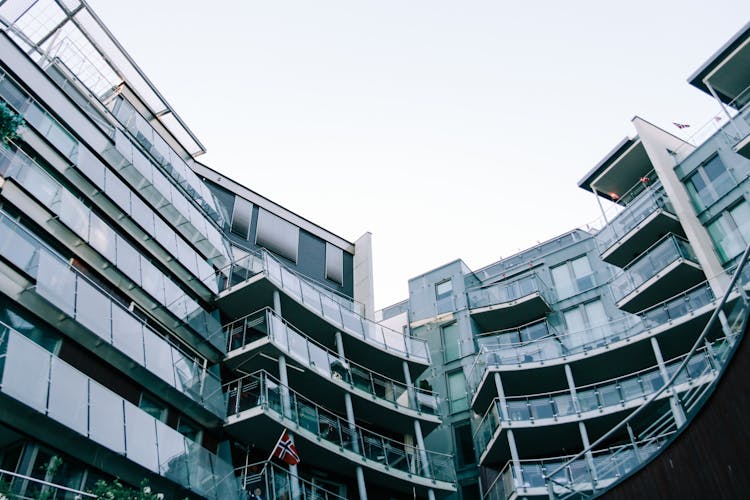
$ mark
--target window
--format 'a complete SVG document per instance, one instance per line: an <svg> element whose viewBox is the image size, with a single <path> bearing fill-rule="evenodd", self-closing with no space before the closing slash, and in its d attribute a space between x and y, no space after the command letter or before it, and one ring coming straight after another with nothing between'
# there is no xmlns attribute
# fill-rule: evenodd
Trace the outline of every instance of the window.
<svg viewBox="0 0 750 500"><path fill-rule="evenodd" d="M448 279L440 282L435 285L435 291L437 303L437 311L439 315L453 310L452 296L453 296L452 280Z"/></svg>
<svg viewBox="0 0 750 500"><path fill-rule="evenodd" d="M566 348L571 349L590 344L604 337L608 320L603 304L600 300L597 300L579 305L563 312L568 335L565 338L564 344Z"/></svg>
<svg viewBox="0 0 750 500"><path fill-rule="evenodd" d="M447 362L455 360L462 356L460 333L458 324L454 322L448 325L441 327L441 333L443 344L444 361Z"/></svg>
<svg viewBox="0 0 750 500"><path fill-rule="evenodd" d="M460 369L447 374L448 395L450 411L453 413L466 410L468 409L468 393L466 384L466 380L462 369Z"/></svg>
<svg viewBox="0 0 750 500"><path fill-rule="evenodd" d="M326 278L343 286L343 250L327 242L326 243L326 265L325 274Z"/></svg>
<svg viewBox="0 0 750 500"><path fill-rule="evenodd" d="M706 227L714 243L717 252L722 262L725 263L742 253L750 240L750 205L745 201L724 212L714 221Z"/></svg>
<svg viewBox="0 0 750 500"><path fill-rule="evenodd" d="M296 263L297 261L299 241L299 228L287 221L261 208L259 214L256 235L256 244L263 246L276 253Z"/></svg>
<svg viewBox="0 0 750 500"><path fill-rule="evenodd" d="M595 286L593 273L587 256L584 255L564 263L551 268L551 272L554 284L557 290L559 299L563 299L574 295L577 293L591 289Z"/></svg>
<svg viewBox="0 0 750 500"><path fill-rule="evenodd" d="M239 236L246 239L248 238L251 221L253 206L253 204L246 200L236 195L235 198L231 222L231 231Z"/></svg>
<svg viewBox="0 0 750 500"><path fill-rule="evenodd" d="M455 445L457 464L459 468L465 467L476 463L476 458L473 444L471 426L470 421L464 421L453 425L453 430Z"/></svg>
<svg viewBox="0 0 750 500"><path fill-rule="evenodd" d="M140 398L139 407L148 414L160 421L165 421L167 412L166 408L145 394L142 393Z"/></svg>
<svg viewBox="0 0 750 500"><path fill-rule="evenodd" d="M731 190L735 182L730 172L726 168L717 154L698 167L695 173L690 176L685 182L688 192L697 211L702 211L716 201L722 196Z"/></svg>

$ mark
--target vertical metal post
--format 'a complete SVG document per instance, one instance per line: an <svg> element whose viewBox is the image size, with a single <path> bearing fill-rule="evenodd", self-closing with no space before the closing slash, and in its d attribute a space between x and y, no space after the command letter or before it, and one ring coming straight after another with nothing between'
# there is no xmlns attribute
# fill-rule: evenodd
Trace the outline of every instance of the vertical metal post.
<svg viewBox="0 0 750 500"><path fill-rule="evenodd" d="M677 427L680 428L686 421L686 417L677 395L673 393L669 399L671 410ZM651 343L654 354L657 361L660 373L665 384L669 381L670 377L667 371L657 339L655 337L651 337Z"/></svg>
<svg viewBox="0 0 750 500"><path fill-rule="evenodd" d="M407 387L407 391L409 403L410 407L419 410L419 407L413 382L411 378L408 362L405 359L402 363L404 375L404 379Z"/></svg>
<svg viewBox="0 0 750 500"><path fill-rule="evenodd" d="M577 391L571 368L567 362L564 366L566 378L568 383L569 388L576 412L580 415L581 409L577 396Z"/></svg>

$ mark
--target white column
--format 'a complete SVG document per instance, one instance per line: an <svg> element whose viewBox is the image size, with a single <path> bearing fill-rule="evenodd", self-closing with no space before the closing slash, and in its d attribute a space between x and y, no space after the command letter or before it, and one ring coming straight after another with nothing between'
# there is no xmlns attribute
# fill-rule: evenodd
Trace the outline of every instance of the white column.
<svg viewBox="0 0 750 500"><path fill-rule="evenodd" d="M360 500L366 500L369 498L367 497L366 484L364 478L363 470L362 466L357 465L356 469L356 473L357 483L359 495Z"/></svg>
<svg viewBox="0 0 750 500"><path fill-rule="evenodd" d="M514 475L516 482L520 482L522 478L522 471L518 452L514 436L512 429L508 428L506 431L507 438L514 470ZM501 415L504 422L509 422L510 420L506 403L506 398L500 374L497 372L494 373L494 380L498 396Z"/></svg>
<svg viewBox="0 0 750 500"><path fill-rule="evenodd" d="M590 450L585 453L585 457L591 473L592 487L597 478L596 471L591 450ZM579 430L581 437L582 444L584 449L589 449L590 443L586 428L583 422L579 420Z"/></svg>
<svg viewBox="0 0 750 500"><path fill-rule="evenodd" d="M682 407L676 394L673 394L669 399L671 410L677 427L680 428L687 421ZM664 383L666 384L670 378L665 365L661 351L656 338L651 336L651 345Z"/></svg>
<svg viewBox="0 0 750 500"><path fill-rule="evenodd" d="M567 362L564 366L566 378L568 383L569 388L576 412L580 415L581 409L577 396L577 391L571 368Z"/></svg>

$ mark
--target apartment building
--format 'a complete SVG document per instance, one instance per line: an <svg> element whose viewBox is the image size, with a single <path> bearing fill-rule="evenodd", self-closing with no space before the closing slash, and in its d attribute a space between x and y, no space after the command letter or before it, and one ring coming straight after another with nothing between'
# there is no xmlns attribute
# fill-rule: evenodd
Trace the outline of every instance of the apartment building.
<svg viewBox="0 0 750 500"><path fill-rule="evenodd" d="M425 437L440 424L436 395L413 384L432 362L424 341L374 323L370 235L351 242L267 199L197 160L205 147L84 1L12 0L0 4L0 99L9 114L23 117L24 125L0 147L0 472L5 494L31 498L84 498L98 480L117 479L135 488L144 480L168 498L245 498L259 488L262 498L441 498L455 491L452 457L425 447ZM270 459L285 429L302 462L287 466Z"/></svg>
<svg viewBox="0 0 750 500"><path fill-rule="evenodd" d="M96 481L117 479L135 488L144 480L168 498L240 499L259 489L262 498L354 499L580 497L612 491L679 439L715 388L740 345L748 314L742 253L750 241L747 182L750 171L750 24L740 31L689 79L692 85L716 98L718 114L686 141L636 116L635 135L620 142L578 183L602 206L603 223L596 228L576 229L475 271L458 260L410 279L407 300L374 312L370 234L351 242L249 189L200 161L204 146L86 3L79 0L8 0L0 4L0 102L25 121L17 136L0 144L0 480L6 497L86 498ZM285 430L301 461L284 465L272 457Z"/></svg>

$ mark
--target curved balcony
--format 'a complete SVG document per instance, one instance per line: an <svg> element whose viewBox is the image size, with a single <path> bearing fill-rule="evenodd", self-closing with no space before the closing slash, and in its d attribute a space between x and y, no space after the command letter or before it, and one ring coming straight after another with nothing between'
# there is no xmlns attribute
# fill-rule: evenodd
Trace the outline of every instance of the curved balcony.
<svg viewBox="0 0 750 500"><path fill-rule="evenodd" d="M483 330L491 330L520 325L545 316L550 310L549 304L553 301L553 293L551 288L535 273L514 280L502 282L467 291L468 302L471 316Z"/></svg>
<svg viewBox="0 0 750 500"><path fill-rule="evenodd" d="M25 290L31 290L45 301L34 298L34 294L22 293L18 298L19 303L38 311L53 325L83 345L102 356L119 369L145 384L153 384L162 389L163 397L170 402L182 406L189 402L195 405L190 415L200 421L216 423L224 418L224 402L219 378L205 369L199 359L187 355L153 330L119 301L79 272L18 224L0 212L0 256L36 280L36 284L29 284Z"/></svg>
<svg viewBox="0 0 750 500"><path fill-rule="evenodd" d="M137 484L143 477L144 468L192 491L201 496L212 499L239 499L239 487L231 465L162 422L85 375L13 329L2 326L0 332L0 400L3 410L0 416L5 424L9 424L79 458L95 457L108 465L108 470Z"/></svg>
<svg viewBox="0 0 750 500"><path fill-rule="evenodd" d="M430 488L447 492L455 491L455 474L451 456L425 450L427 461L423 461L420 450L403 442L391 439L359 426L350 427L347 420L291 390L263 371L241 378L225 385L229 403L226 430L245 442L252 443L262 449L272 449L276 438L286 426L296 435L295 445L303 460L305 456L315 456L318 465L354 478L356 465L362 465L367 471L368 481L410 494L415 491L418 496L426 495L426 490Z"/></svg>
<svg viewBox="0 0 750 500"><path fill-rule="evenodd" d="M629 312L636 312L668 298L706 279L692 249L687 241L674 235L667 235L648 249L644 254L626 266L623 273L615 277L610 284L617 307Z"/></svg>
<svg viewBox="0 0 750 500"><path fill-rule="evenodd" d="M217 301L222 310L235 317L244 317L248 310L255 310L268 306L271 301L271 292L276 288L291 300L281 303L284 316L305 330L326 336L322 343L333 345L333 335L336 330L346 334L343 339L349 359L368 360L369 364L377 364L381 370L394 377L400 377L403 372L402 360L406 360L412 369L412 376L416 377L427 368L430 362L429 350L424 340L411 337L372 321L359 314L361 305L350 299L335 295L319 286L299 276L270 255L266 250L259 256L250 254L232 267L228 276L229 285Z"/></svg>
<svg viewBox="0 0 750 500"><path fill-rule="evenodd" d="M507 397L504 402L497 398L482 419L474 436L475 442L482 451L480 463L494 463L507 457L507 443L498 440L506 429L513 428L516 440L526 453L537 454L547 452L549 433L555 433L554 447L560 448L566 434L571 437L573 447L580 439L577 426L562 427L583 420L598 419L597 426L610 427L621 418L620 412L635 409L663 386L665 381L657 365L648 369L606 381L579 387L574 392L566 390L534 395ZM690 357L671 390L660 394L661 399L682 393L699 385L709 383L716 377L718 365L717 359L723 358L730 345L724 341L717 341L714 345L704 348ZM677 372L686 356L682 356L671 361L665 366L668 376ZM545 433L539 428L545 426L554 426Z"/></svg>
<svg viewBox="0 0 750 500"><path fill-rule="evenodd" d="M684 235L681 226L669 199L659 183L651 186L625 208L595 236L603 260L618 267L622 267L646 250L664 235L671 233Z"/></svg>
<svg viewBox="0 0 750 500"><path fill-rule="evenodd" d="M570 482L558 476L566 467L588 458L596 447L614 440L632 443L624 449L630 448L630 453L639 456L639 460L631 470L607 483L602 483L598 481L607 471L591 470L588 489L602 494L649 462L659 453L701 414L705 405L714 393L718 383L725 376L730 361L744 342L743 338L747 330L750 305L746 300L738 300L729 305L728 300L733 293L741 293L747 282L743 270L750 255L750 245L745 250L726 292L715 309L710 319L694 342L682 363L671 373L663 386L639 406L578 453L544 474L547 489L562 498L578 496L586 487L584 481ZM687 391L676 393L675 389L688 368L688 363L694 353L707 341L707 337L714 324L719 324L726 333L728 347L715 353L718 375L713 377L710 383L696 385ZM634 444L664 439L663 445L645 453ZM672 391L675 405L664 406L660 400L661 394ZM660 464L672 463L669 457ZM742 426L741 415L736 425ZM734 370L735 377L741 372ZM681 410L676 412L675 406Z"/></svg>
<svg viewBox="0 0 750 500"><path fill-rule="evenodd" d="M555 474L554 478L559 484L554 489L556 495L563 495L572 493L590 495L597 489L606 487L637 468L644 458L658 451L670 437L666 435L655 439L624 446L617 446L593 452L590 460L582 458L568 464L561 470ZM521 460L516 467L509 461L492 481L482 497L483 500L506 500L510 498L551 498L545 479L546 475L566 462L571 455L538 460Z"/></svg>
<svg viewBox="0 0 750 500"><path fill-rule="evenodd" d="M483 412L495 394L494 383L487 377L494 371L516 371L520 368L534 369L585 360L606 354L619 365L633 363L632 352L624 348L637 349L636 344L657 334L666 344L686 344L692 341L700 328L706 321L715 304L715 296L706 282L635 315L584 330L559 334L546 322L540 322L517 329L506 330L487 335L480 342L482 346L468 377L469 384L474 394L472 404L475 409ZM534 340L519 340L531 339L530 335L534 335Z"/></svg>
<svg viewBox="0 0 750 500"><path fill-rule="evenodd" d="M413 431L413 418L421 418L426 433L441 422L437 416L439 400L436 394L430 391L413 388L413 395L405 383L394 380L347 359L340 358L336 352L319 344L272 311L266 308L234 322L225 327L229 341L228 354L224 361L226 366L231 369L241 368L247 372L266 368L274 370L276 362L268 360L280 352L286 355L301 368L300 372L292 369L289 374L290 384L303 393L315 396L316 401L328 407L341 406L344 390L358 397L353 400L356 413L367 414L369 419L376 421L388 420L404 432ZM320 379L309 376L311 371L332 385L320 386Z"/></svg>
<svg viewBox="0 0 750 500"><path fill-rule="evenodd" d="M207 356L215 359L217 354L208 349L208 344L220 350L224 348L224 340L212 335L220 326L217 320L168 276L160 270L148 259L143 257L135 247L28 157L18 153L7 163L0 160L0 171L14 180L3 186L1 194L37 222L55 235L58 239L95 266L113 282L123 283L123 288L132 289L137 286L138 300L149 304L166 324L172 324L176 332L195 345ZM31 194L46 211L32 210L29 206L31 201L23 190ZM205 284L202 288L205 298L211 294L210 289L217 289ZM204 283L215 281L213 276L204 277ZM1 158L7 158L4 147L0 147Z"/></svg>

